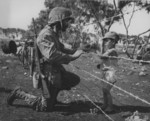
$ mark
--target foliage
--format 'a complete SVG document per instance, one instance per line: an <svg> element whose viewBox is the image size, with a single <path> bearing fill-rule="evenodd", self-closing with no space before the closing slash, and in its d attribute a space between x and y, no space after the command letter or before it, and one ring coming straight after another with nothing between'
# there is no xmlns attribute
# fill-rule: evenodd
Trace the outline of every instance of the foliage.
<svg viewBox="0 0 150 121"><path fill-rule="evenodd" d="M118 0L118 8L116 4L117 3L111 4L109 3L105 0L45 0L44 4L46 8L45 10L41 10L38 18L35 18L35 23L36 23L35 27L37 34L47 23L48 19L48 15L51 10L55 7L57 6L58 7L62 6L63 7L70 8L72 11L75 18L75 27L67 31L67 33L64 33L63 36L63 41L65 41L72 44L74 47L78 43L83 42L87 40L87 35L82 31L85 26L91 22L96 24L97 27L98 25L97 32L98 30L97 34L102 37L108 31L109 31L114 22L116 21L116 22L120 20L121 18L121 16L117 16L122 9L126 6L130 6L133 1L126 1ZM32 22L31 25L28 27L29 29L26 34L26 36L30 35L34 35L34 27ZM136 2L136 5L140 7L144 7L149 5L149 3L141 1ZM149 7L148 7L146 9L149 13ZM112 0L114 1L116 0Z"/></svg>
<svg viewBox="0 0 150 121"><path fill-rule="evenodd" d="M150 10L150 1L148 0L142 1L142 0L139 2L137 2L137 6L140 6L141 8L145 8L145 9L149 14Z"/></svg>
<svg viewBox="0 0 150 121"><path fill-rule="evenodd" d="M41 10L39 14L39 17L35 19L35 23L36 25L33 24L33 21L29 27L28 25L28 31L35 33L34 30L34 25L35 27L36 33L38 34L41 29L43 29L46 24L47 24L48 18L49 9L45 9L47 10Z"/></svg>
<svg viewBox="0 0 150 121"><path fill-rule="evenodd" d="M5 35L12 33L20 33L18 32L22 33L25 33L25 30L17 28L9 28L3 29L5 28L0 28L3 32Z"/></svg>
<svg viewBox="0 0 150 121"><path fill-rule="evenodd" d="M0 37L2 35L3 36L11 38L10 37L13 39L17 39L14 37L18 37L20 35L25 36L23 35L27 32L25 30L17 28L0 28L0 32L1 30Z"/></svg>
<svg viewBox="0 0 150 121"><path fill-rule="evenodd" d="M23 39L24 40L25 39L29 40L32 39L33 40L34 39L34 35L36 35L32 32L34 31L28 30L24 33L22 40Z"/></svg>
<svg viewBox="0 0 150 121"><path fill-rule="evenodd" d="M78 41L81 41L82 38L84 42L84 37L82 37L82 31L86 24L91 22L92 19L94 21L92 22L98 25L100 29L97 30L102 30L97 34L100 34L100 36L104 35L105 32L109 31L110 27L114 21L117 21L121 18L119 17L114 17L112 23L112 19L109 18L117 14L117 12L114 6L114 5L108 3L107 1L103 0L64 0L45 0L44 4L47 9L45 10L40 11L39 16L39 17L35 19L36 27L35 25L37 33L46 25L48 19L48 15L52 8L57 7L55 6L60 6L64 7L69 8L71 9L75 18L75 24L77 25L75 29L70 33L65 35L65 40L70 39L68 38L73 38ZM27 28L29 28L29 31L34 32L34 27L32 22L31 25ZM104 25L101 24L102 20L104 24ZM76 34L78 38L75 37ZM70 35L71 37L67 36ZM74 40L73 41L74 43Z"/></svg>
<svg viewBox="0 0 150 121"><path fill-rule="evenodd" d="M133 0L127 1L129 0L126 1L122 0L118 0L118 8L121 9L122 9L126 6L131 6L129 5L133 2L137 4L135 5L138 6L142 8L146 8L145 9L149 14L150 10L150 1L148 0L136 0L138 1Z"/></svg>

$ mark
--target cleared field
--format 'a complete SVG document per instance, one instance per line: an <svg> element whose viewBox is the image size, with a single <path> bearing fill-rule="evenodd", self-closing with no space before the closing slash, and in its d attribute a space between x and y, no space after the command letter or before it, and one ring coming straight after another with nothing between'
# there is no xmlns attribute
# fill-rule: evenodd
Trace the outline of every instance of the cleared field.
<svg viewBox="0 0 150 121"><path fill-rule="evenodd" d="M93 114L91 109L96 108L93 104L82 95L88 96L89 98L99 106L101 106L103 102L102 92L101 91L101 81L82 71L85 70L98 77L101 78L101 75L99 71L96 67L96 64L93 57L90 53L83 56L76 61L72 62L71 65L65 66L66 70L70 71L73 76L79 77L79 80L75 83L74 80L70 80L70 82L66 82L67 86L71 86L71 90L67 90L61 91L57 99L63 103L56 105L54 112L36 112L31 109L31 106L26 105L25 103L19 100L15 101L14 106L7 106L6 101L7 97L11 90L17 86L20 86L27 91L36 95L40 95L40 90L32 89L32 80L29 76L29 70L25 70L20 63L17 58L11 55L5 55L0 52L0 121L108 121L108 119L100 112L96 114ZM117 71L118 78L117 86L149 102L150 102L150 66L145 64L148 75L144 76L139 76L139 73L143 67L143 66L124 60L119 59L119 67ZM113 88L111 92L113 96L114 106L117 111L111 114L108 114L113 120L118 121L124 121L126 117L121 116L125 113L130 112L131 114L136 111L139 111L140 114L150 116L150 105L146 104L123 92L115 88Z"/></svg>

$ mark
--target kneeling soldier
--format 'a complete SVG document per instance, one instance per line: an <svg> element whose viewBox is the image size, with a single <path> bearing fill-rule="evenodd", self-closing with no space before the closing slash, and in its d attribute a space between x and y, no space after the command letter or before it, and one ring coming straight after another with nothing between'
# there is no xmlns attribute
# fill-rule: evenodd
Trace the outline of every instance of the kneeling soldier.
<svg viewBox="0 0 150 121"><path fill-rule="evenodd" d="M66 30L74 20L72 16L71 17L72 14L70 10L62 7L57 7L53 9L52 9L49 15L48 25L45 26L44 29L40 32L36 42L37 45L41 56L40 60L44 60L41 63L42 69L42 73L45 77L40 77L45 81L46 85L42 85L42 89L43 93L42 97L40 97L34 96L25 92L20 88L17 88L13 91L12 92L8 98L7 103L10 105L12 105L15 99L22 99L26 101L27 103L33 105L34 110L41 111L52 110L54 105L55 105L57 100L56 99L58 94L61 89L63 81L66 81L62 79L65 69L63 68L62 64L67 64L72 61L80 57L80 55L84 52L81 50L72 50L65 48L63 44L59 41L59 36L60 36L62 32L66 31Z"/></svg>

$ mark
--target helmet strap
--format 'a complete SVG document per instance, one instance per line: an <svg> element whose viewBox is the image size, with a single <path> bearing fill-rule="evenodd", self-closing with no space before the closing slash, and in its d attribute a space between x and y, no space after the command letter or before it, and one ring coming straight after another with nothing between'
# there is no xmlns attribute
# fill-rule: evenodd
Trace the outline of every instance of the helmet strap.
<svg viewBox="0 0 150 121"><path fill-rule="evenodd" d="M60 33L62 41L63 43L63 34L62 29L63 25L62 18L60 21L61 29Z"/></svg>

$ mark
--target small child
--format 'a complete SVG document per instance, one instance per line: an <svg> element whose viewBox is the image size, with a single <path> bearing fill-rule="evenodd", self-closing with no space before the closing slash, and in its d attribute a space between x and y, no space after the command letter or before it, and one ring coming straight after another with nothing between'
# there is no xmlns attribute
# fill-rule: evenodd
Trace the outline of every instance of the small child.
<svg viewBox="0 0 150 121"><path fill-rule="evenodd" d="M118 34L114 32L110 32L106 33L104 38L102 40L102 48L101 52L103 53L97 55L101 56L100 57L101 64L100 62L97 67L101 70L102 74L103 81L104 80L107 82L102 81L102 88L104 101L103 106L101 108L107 112L112 112L113 110L113 104L112 97L110 91L112 88L114 83L115 84L117 80L116 76L115 72L116 74L116 67L118 66L118 62L116 58L110 58L106 56L111 56L116 57L118 56L117 52L115 48L116 43L118 42L119 38Z"/></svg>

